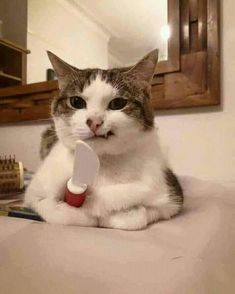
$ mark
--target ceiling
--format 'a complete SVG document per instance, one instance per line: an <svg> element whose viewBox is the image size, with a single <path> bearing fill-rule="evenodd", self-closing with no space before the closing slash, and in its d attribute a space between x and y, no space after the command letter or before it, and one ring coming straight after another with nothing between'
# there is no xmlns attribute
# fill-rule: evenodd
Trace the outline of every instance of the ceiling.
<svg viewBox="0 0 235 294"><path fill-rule="evenodd" d="M160 48L160 59L166 59L167 53L167 41L162 39L160 32L161 28L167 25L167 0L94 0L70 0L75 2L79 8L109 35L109 52L123 65L127 65L132 64L154 48Z"/></svg>

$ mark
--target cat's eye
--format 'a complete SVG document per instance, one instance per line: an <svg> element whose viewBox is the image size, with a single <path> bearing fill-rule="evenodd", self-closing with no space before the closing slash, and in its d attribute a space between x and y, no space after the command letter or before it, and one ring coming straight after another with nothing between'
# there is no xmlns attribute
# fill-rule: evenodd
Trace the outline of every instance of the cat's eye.
<svg viewBox="0 0 235 294"><path fill-rule="evenodd" d="M109 109L114 110L119 110L123 108L127 105L127 99L126 99L119 97L120 98L116 98L112 100L111 100L108 106Z"/></svg>
<svg viewBox="0 0 235 294"><path fill-rule="evenodd" d="M78 96L73 96L69 98L69 102L72 107L76 109L81 109L86 108L86 102L82 97Z"/></svg>

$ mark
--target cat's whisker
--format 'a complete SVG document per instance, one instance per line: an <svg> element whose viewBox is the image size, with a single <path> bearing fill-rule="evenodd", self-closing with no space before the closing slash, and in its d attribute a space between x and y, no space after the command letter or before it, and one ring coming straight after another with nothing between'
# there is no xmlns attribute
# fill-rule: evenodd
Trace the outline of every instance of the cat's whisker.
<svg viewBox="0 0 235 294"><path fill-rule="evenodd" d="M37 122L47 122L51 124L52 123L52 119L50 118L43 118L45 119L41 118L43 119L37 119Z"/></svg>
<svg viewBox="0 0 235 294"><path fill-rule="evenodd" d="M91 133L87 132L83 131L85 132L72 132L71 134L76 136L79 135L87 135Z"/></svg>
<svg viewBox="0 0 235 294"><path fill-rule="evenodd" d="M68 126L64 127L59 126L61 127L56 126L56 130L67 130L68 128ZM76 130L83 130L90 131L88 129L81 127L76 127Z"/></svg>
<svg viewBox="0 0 235 294"><path fill-rule="evenodd" d="M68 126L67 128L65 127L60 127L55 129L57 130L55 131L65 131L63 130L68 131ZM80 128L76 128L76 131L81 132L88 132L90 131L82 128L78 129Z"/></svg>
<svg viewBox="0 0 235 294"><path fill-rule="evenodd" d="M87 136L89 135L89 131L85 129L81 128L78 128L75 132L69 133L67 133L68 129L65 127L58 127L60 128L56 128L56 130L54 134L47 135L47 138L51 139L52 138L56 138L58 137L56 133L57 130L57 132L60 131L64 131L65 129L66 133L63 135L68 136Z"/></svg>

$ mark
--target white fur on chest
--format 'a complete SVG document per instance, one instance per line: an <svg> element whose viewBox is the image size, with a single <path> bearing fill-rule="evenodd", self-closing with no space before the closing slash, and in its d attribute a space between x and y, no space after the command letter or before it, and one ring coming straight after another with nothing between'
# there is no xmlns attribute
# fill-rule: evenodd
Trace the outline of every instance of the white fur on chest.
<svg viewBox="0 0 235 294"><path fill-rule="evenodd" d="M162 158L160 154L158 154L158 146L153 143L155 139L151 139L152 143L148 142L143 142L143 144L137 144L137 149L120 155L106 155L100 156L100 161L101 161L99 174L98 174L94 188L101 186L112 184L127 183L135 181L141 181L148 177L148 181L153 174L158 175L158 169L160 169L162 164ZM35 177L35 181L38 180L38 184L43 186L47 190L51 190L51 186L56 186L62 188L66 183L66 182L72 175L74 156L72 152L61 143L59 141L44 162L38 171ZM59 189L54 188L54 192L56 189L59 194ZM62 196L57 195L59 198ZM143 149L144 144L145 148Z"/></svg>
<svg viewBox="0 0 235 294"><path fill-rule="evenodd" d="M94 188L105 185L120 183L127 183L138 180L141 180L143 174L147 175L148 171L148 164L150 161L149 155L143 152L133 151L128 153L120 155L111 156L105 155L100 157L100 169L96 179L95 186ZM58 180L54 179L56 182L59 181L64 182L72 176L73 165L74 159L74 154L71 152L60 143L58 143L47 159L44 163L44 169L48 170L52 176L58 178ZM40 177L42 176L39 169Z"/></svg>
<svg viewBox="0 0 235 294"><path fill-rule="evenodd" d="M112 184L127 183L135 181L141 181L146 179L155 181L153 175L157 178L164 164L162 155L159 148L157 139L152 132L152 136L147 136L136 145L136 149L120 155L103 155L99 157L100 161L100 169L96 180L95 187ZM59 142L54 148L51 153L45 161L42 168L44 171L48 170L51 176L55 178L53 181L60 182L58 181L64 182L72 176L74 154L67 148L63 144ZM44 175L39 171L40 177Z"/></svg>

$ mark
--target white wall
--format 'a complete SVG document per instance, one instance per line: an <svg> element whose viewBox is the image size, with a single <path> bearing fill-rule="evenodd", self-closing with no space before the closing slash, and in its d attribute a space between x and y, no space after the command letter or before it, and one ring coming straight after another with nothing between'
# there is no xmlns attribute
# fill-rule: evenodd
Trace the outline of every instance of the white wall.
<svg viewBox="0 0 235 294"><path fill-rule="evenodd" d="M41 1L35 0L28 0L28 27L27 48L31 50L31 54L28 55L27 68L27 82L32 83L46 80L46 69L51 67L50 63L47 56L46 51L50 50L69 63L81 68L88 67L96 67L107 68L108 64L108 54L107 52L109 37L104 31L82 13L74 6L65 0L45 0Z"/></svg>
<svg viewBox="0 0 235 294"><path fill-rule="evenodd" d="M48 123L38 123L34 124L30 123L22 123L22 124L2 126L0 128L0 156L9 155L16 155L16 159L23 162L23 165L28 169L34 171L38 167L40 163L39 150L41 134L43 130L44 130Z"/></svg>
<svg viewBox="0 0 235 294"><path fill-rule="evenodd" d="M223 103L222 110L216 108L212 108L196 110L174 111L170 114L169 111L164 113L157 114L156 120L160 128L160 133L164 143L168 146L167 151L171 163L177 173L203 178L219 180L231 180L235 181L235 84L234 80L235 74L235 19L233 15L235 4L233 0L223 0L222 27L222 69L221 73L222 79L222 91ZM17 155L17 158L23 160L26 167L33 169L39 164L38 150L40 134L45 125L39 124L27 124L27 127L24 125L0 127L0 154L12 153Z"/></svg>

